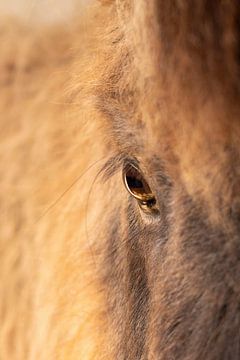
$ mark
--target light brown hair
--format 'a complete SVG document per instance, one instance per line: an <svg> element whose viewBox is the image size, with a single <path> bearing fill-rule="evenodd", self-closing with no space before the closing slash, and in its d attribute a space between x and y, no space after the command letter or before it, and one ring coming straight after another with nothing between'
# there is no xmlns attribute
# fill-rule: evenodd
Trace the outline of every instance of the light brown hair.
<svg viewBox="0 0 240 360"><path fill-rule="evenodd" d="M84 22L74 21L72 27L30 31L22 26L4 25L1 34L1 77L2 147L1 153L3 180L1 196L2 210L1 260L0 357L4 359L145 359L211 360L239 359L239 159L239 5L237 1L215 2L204 1L119 0L102 2L91 9ZM145 212L136 199L127 193L122 180L129 166L133 166L143 176L155 197L157 212Z"/></svg>

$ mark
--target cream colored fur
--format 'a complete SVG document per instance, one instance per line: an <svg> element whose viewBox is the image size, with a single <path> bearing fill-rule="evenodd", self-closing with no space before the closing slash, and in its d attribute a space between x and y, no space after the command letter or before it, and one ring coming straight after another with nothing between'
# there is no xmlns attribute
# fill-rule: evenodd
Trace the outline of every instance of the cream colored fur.
<svg viewBox="0 0 240 360"><path fill-rule="evenodd" d="M102 202L96 179L94 186L93 182L107 154L102 141L101 118L93 109L93 100L87 91L98 75L91 72L98 64L101 53L100 49L96 50L96 34L102 24L95 15L85 15L83 19L66 30L62 27L45 29L41 28L30 29L11 21L1 25L0 38L0 76L1 150L0 155L1 175L0 282L0 360L98 359L109 358L101 343L106 334L103 302L100 291L91 240L99 215L98 205Z"/></svg>

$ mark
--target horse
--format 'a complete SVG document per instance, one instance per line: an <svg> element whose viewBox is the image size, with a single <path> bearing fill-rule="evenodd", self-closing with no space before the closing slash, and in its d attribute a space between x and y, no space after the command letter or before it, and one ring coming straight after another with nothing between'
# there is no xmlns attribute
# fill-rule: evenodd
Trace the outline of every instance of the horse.
<svg viewBox="0 0 240 360"><path fill-rule="evenodd" d="M240 7L236 0L221 2L178 0L102 0L88 6L83 13L77 11L69 26L61 25L29 26L16 20L2 21L0 34L1 52L0 62L1 156L0 317L0 359L24 360L80 359L179 360L236 360L240 358L240 312L239 308L240 238L240 219L239 180L240 173L239 72L239 23Z"/></svg>

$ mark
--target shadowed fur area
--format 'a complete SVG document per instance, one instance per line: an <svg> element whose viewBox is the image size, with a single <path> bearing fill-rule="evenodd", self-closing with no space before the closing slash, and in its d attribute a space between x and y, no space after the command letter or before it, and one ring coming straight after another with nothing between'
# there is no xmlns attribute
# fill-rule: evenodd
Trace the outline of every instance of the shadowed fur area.
<svg viewBox="0 0 240 360"><path fill-rule="evenodd" d="M1 55L0 60L1 163L0 296L0 359L27 360L77 359L158 360L236 360L240 358L240 127L240 84L240 28L239 24L240 6L237 0L213 2L205 0L102 0L77 13L69 26L60 25L31 28L14 20L2 22L0 30ZM148 210L125 188L123 179L129 164L141 173L153 196L157 211Z"/></svg>

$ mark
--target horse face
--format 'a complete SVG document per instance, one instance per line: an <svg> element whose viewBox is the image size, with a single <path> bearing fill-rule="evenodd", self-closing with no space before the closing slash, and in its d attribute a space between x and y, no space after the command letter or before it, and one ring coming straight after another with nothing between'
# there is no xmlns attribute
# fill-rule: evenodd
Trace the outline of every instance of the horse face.
<svg viewBox="0 0 240 360"><path fill-rule="evenodd" d="M98 108L105 117L110 130L112 147L116 154L107 163L103 170L105 181L109 183L109 194L116 200L109 204L108 232L104 260L104 282L107 286L108 306L113 332L114 348L119 357L133 359L147 358L160 359L237 359L239 355L239 213L239 127L238 40L239 36L237 23L238 9L234 3L214 6L201 2L195 2L194 6L186 1L168 3L156 0L150 4L142 0L137 3L121 2L117 5L119 26L111 35L111 42L114 55L102 79L109 87L103 87L99 95Z"/></svg>

